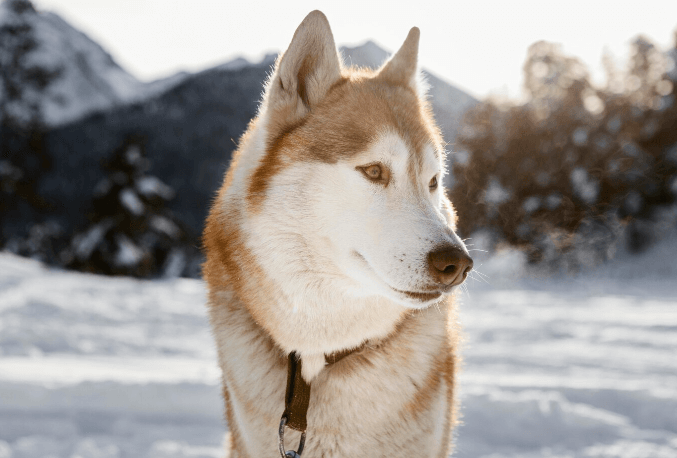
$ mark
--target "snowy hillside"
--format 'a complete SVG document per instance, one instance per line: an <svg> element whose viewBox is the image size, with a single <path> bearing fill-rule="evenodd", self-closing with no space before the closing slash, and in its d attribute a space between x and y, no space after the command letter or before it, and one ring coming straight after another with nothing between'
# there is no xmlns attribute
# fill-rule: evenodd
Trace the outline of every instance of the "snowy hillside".
<svg viewBox="0 0 677 458"><path fill-rule="evenodd" d="M552 280L489 281L497 286L474 282L460 298L466 336L461 387L464 425L457 430L457 457L471 458L586 457L609 458L673 458L677 456L677 317L677 238L670 239L641 257L623 258L590 276ZM196 280L140 281L124 278L108 278L45 269L37 262L0 253L0 458L218 457L225 430L215 354L206 319L203 284ZM478 269L489 274L515 268L515 257L495 258Z"/></svg>
<svg viewBox="0 0 677 458"><path fill-rule="evenodd" d="M49 12L39 12L29 9L18 13L12 10L11 2L3 1L0 5L0 27L8 25L28 25L30 38L35 41L35 47L28 52L26 59L22 64L28 68L33 67L53 72L57 76L47 86L44 93L39 95L39 103L46 123L51 126L66 124L93 112L108 109L114 106L144 99L156 94L180 82L186 75L180 73L169 78L149 83L141 82L121 68L105 50L87 36L74 28L56 14ZM2 49L3 53L12 52L12 49ZM7 38L3 43L14 43ZM4 33L12 33L10 29Z"/></svg>

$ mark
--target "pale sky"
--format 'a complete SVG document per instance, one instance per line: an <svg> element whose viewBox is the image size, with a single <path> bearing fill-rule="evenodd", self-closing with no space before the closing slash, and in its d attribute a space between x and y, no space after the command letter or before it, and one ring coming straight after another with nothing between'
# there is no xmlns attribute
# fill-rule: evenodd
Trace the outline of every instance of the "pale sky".
<svg viewBox="0 0 677 458"><path fill-rule="evenodd" d="M467 0L463 2L455 1L412 0L408 2L370 2L365 0L323 1L292 0L267 2L220 0L33 0L38 8L54 11L102 45L126 70L144 81L166 76L181 70L199 71L240 56L257 61L267 52L279 52L288 46L295 29L308 12L318 8L327 15L338 45L355 45L371 39L389 51L397 50L412 25L421 28L420 59L421 65L439 76L478 97L494 94L517 96L521 93L522 67L528 46L541 39L561 43L566 53L577 56L586 62L598 80L603 80L600 63L602 52L606 46L619 60L626 57L629 40L641 32L661 46L670 46L677 23L677 0L638 0L500 1Z"/></svg>

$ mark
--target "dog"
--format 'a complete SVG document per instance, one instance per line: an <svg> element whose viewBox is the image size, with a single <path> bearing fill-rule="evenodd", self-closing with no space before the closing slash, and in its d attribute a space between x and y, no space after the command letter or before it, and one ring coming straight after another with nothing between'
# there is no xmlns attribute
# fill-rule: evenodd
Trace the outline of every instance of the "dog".
<svg viewBox="0 0 677 458"><path fill-rule="evenodd" d="M458 345L459 332L453 297L473 265L467 249L455 232L456 214L441 185L445 160L444 143L425 96L425 85L417 68L419 29L412 28L401 48L378 70L344 67L325 14L314 10L299 25L286 52L279 57L266 84L259 111L242 136L206 222L203 241L206 259L202 274L208 286L208 309L222 374L223 394L230 439L226 447L231 458L318 457L446 457L450 453L451 432L456 422L455 375L459 364Z"/></svg>

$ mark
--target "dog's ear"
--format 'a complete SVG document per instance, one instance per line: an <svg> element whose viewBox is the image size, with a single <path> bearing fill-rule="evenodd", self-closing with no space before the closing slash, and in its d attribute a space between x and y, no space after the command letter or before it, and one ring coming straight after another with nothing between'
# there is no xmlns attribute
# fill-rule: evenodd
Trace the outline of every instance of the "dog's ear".
<svg viewBox="0 0 677 458"><path fill-rule="evenodd" d="M341 65L331 29L325 15L321 12L316 10L308 14L296 30L290 45L286 52L278 60L276 68L270 82L269 102L277 107L288 106L297 116L301 116L324 98L329 88L341 78Z"/></svg>
<svg viewBox="0 0 677 458"><path fill-rule="evenodd" d="M409 32L407 37L401 47L391 59L387 61L379 72L377 78L384 80L392 84L399 85L407 85L414 89L417 88L417 74L418 53L420 32L417 27L413 27Z"/></svg>

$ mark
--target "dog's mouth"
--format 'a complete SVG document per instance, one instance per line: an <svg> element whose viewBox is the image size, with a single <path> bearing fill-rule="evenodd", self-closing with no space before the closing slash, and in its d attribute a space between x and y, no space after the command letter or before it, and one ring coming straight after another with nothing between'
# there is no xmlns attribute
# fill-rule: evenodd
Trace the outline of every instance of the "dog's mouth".
<svg viewBox="0 0 677 458"><path fill-rule="evenodd" d="M449 293L451 288L440 289L436 289L428 291L412 291L400 290L391 286L389 283L382 279L365 258L358 251L353 251L354 255L364 263L386 286L399 295L402 295L409 299L411 299L421 303L427 303L439 299L444 294Z"/></svg>
<svg viewBox="0 0 677 458"><path fill-rule="evenodd" d="M440 298L444 293L440 291L428 292L421 292L403 291L390 287L395 291L408 297L408 298L416 300L422 302L428 302Z"/></svg>

